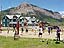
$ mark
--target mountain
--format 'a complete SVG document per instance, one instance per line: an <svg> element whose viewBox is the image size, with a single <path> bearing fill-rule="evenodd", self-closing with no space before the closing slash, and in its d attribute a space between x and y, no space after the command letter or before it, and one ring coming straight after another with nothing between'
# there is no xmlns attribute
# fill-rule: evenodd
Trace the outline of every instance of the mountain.
<svg viewBox="0 0 64 48"><path fill-rule="evenodd" d="M64 11L60 11L59 13L63 15L64 15Z"/></svg>
<svg viewBox="0 0 64 48"><path fill-rule="evenodd" d="M60 16L64 16L64 11L58 12L62 15Z"/></svg>
<svg viewBox="0 0 64 48"><path fill-rule="evenodd" d="M49 10L42 8L39 7L28 3L23 3L21 4L14 9L11 9L9 13L12 14L19 14L23 13L27 14L28 13L32 13L36 14L41 13L45 15L49 16L56 19L61 19L61 17L60 13L51 11L52 10Z"/></svg>
<svg viewBox="0 0 64 48"><path fill-rule="evenodd" d="M64 19L64 11L60 11L59 13L60 13L62 18Z"/></svg>
<svg viewBox="0 0 64 48"><path fill-rule="evenodd" d="M61 14L58 12L54 12L51 10L46 9L38 7L38 6L32 4L26 3L25 2L19 5L20 6L10 8L1 12L5 13L3 14L24 14L24 16L34 16L40 20L51 22L53 24L57 23L60 24L60 22L64 22L63 21L61 17Z"/></svg>

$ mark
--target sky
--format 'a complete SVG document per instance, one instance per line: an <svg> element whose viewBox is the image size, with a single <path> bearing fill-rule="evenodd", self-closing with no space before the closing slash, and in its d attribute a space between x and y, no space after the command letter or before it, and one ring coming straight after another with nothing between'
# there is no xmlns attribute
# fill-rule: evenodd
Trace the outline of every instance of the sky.
<svg viewBox="0 0 64 48"><path fill-rule="evenodd" d="M57 12L62 11L64 11L64 0L0 0L0 9L1 11L1 6L2 4L2 9L5 10L9 8L18 6L19 5L24 2L29 2L27 3L33 4L42 8L48 9L54 11L59 11Z"/></svg>

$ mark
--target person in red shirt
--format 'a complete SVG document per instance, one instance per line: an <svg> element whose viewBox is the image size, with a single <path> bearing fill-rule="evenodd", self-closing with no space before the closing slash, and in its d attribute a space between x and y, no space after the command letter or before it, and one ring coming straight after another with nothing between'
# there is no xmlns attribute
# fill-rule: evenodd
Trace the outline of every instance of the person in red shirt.
<svg viewBox="0 0 64 48"><path fill-rule="evenodd" d="M19 20L16 25L16 28L19 35L19 25L20 27Z"/></svg>

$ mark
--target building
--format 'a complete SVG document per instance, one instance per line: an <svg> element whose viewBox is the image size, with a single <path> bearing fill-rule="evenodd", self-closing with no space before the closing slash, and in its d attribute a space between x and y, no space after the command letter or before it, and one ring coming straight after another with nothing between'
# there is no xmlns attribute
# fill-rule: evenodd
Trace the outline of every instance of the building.
<svg viewBox="0 0 64 48"><path fill-rule="evenodd" d="M18 20L19 20L19 22L20 26L24 25L24 22L27 22L27 24L32 24L34 22L32 22L33 20L36 25L36 22L37 24L36 19L34 16L33 18L29 17L21 17L21 15L5 15L4 17L3 15L2 22L2 26L5 27L9 27L7 26L13 27L11 26L16 25Z"/></svg>

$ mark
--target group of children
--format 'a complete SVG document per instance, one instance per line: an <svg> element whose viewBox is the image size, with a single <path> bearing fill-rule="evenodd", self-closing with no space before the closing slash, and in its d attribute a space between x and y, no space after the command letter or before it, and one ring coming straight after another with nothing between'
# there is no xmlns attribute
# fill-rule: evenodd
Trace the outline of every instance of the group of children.
<svg viewBox="0 0 64 48"><path fill-rule="evenodd" d="M42 26L38 26L38 27L35 28L35 27L32 29L37 29L38 31L39 32L38 37L42 38L42 34L44 33L44 28ZM60 40L60 31L61 31L59 27L54 29L56 29L57 40L61 41ZM53 28L52 27L48 27L48 32L50 36L50 32L51 33ZM15 27L13 27L13 31L14 33L15 31L14 38L16 34L17 36L17 29L16 31ZM21 33L23 33L24 29L22 26L21 29ZM26 30L24 31L28 32L28 28L25 28ZM7 29L8 31L7 33L9 33L9 29L10 28ZM37 30L36 32L35 30L35 36L36 34Z"/></svg>

